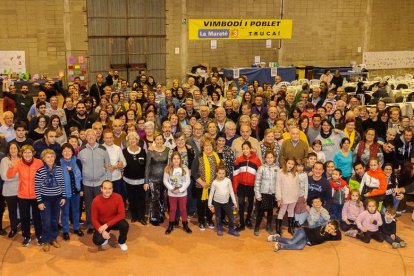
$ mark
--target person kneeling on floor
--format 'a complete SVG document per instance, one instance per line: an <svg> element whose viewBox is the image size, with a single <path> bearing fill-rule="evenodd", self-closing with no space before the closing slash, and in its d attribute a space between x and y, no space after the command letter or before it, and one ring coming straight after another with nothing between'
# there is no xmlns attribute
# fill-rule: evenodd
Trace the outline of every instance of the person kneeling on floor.
<svg viewBox="0 0 414 276"><path fill-rule="evenodd" d="M91 217L92 223L95 229L93 237L93 242L102 248L107 244L110 237L109 231L113 230L119 230L118 244L122 251L127 251L128 249L126 243L129 225L125 219L125 209L122 197L118 194L113 192L113 182L106 180L101 183L101 190L102 194L93 199L91 211Z"/></svg>

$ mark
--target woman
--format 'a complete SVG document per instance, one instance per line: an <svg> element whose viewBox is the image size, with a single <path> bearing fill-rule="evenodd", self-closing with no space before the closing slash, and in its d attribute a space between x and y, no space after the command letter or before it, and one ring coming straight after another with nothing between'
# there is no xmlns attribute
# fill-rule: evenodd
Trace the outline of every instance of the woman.
<svg viewBox="0 0 414 276"><path fill-rule="evenodd" d="M292 113L292 118L298 121L299 122L301 115L302 111L297 107L295 108L294 109Z"/></svg>
<svg viewBox="0 0 414 276"><path fill-rule="evenodd" d="M145 184L149 184L151 189L152 198L151 199L151 222L154 226L158 226L164 222L164 194L165 190L164 186L162 182L163 179L164 169L168 162L169 148L164 146L164 139L162 133L158 133L154 135L154 143L148 150L146 158L145 179Z"/></svg>
<svg viewBox="0 0 414 276"><path fill-rule="evenodd" d="M273 130L274 134L275 144L275 148L276 164L279 168L280 167L279 160L279 156L283 142L284 142L283 135L283 127L279 126L275 126Z"/></svg>
<svg viewBox="0 0 414 276"><path fill-rule="evenodd" d="M211 100L209 104L209 107L212 108L213 111L219 107L222 107L223 103L221 100L221 97L220 92L219 92L216 90L212 92L212 95Z"/></svg>
<svg viewBox="0 0 414 276"><path fill-rule="evenodd" d="M56 248L60 248L60 244L57 242L59 214L61 207L65 204L66 196L66 191L63 173L63 171L61 167L55 164L56 155L54 151L50 149L45 149L41 154L41 158L44 164L36 173L35 178L35 191L38 207L40 211L42 223L42 233L43 251L48 252L50 249L50 245Z"/></svg>
<svg viewBox="0 0 414 276"><path fill-rule="evenodd" d="M380 145L377 141L376 132L374 129L370 128L365 131L363 139L360 141L354 150L353 155L353 161L360 161L364 166L368 166L369 160L372 158L378 158L380 167L384 164L384 156Z"/></svg>
<svg viewBox="0 0 414 276"><path fill-rule="evenodd" d="M395 164L395 142L397 135L397 130L394 128L388 128L386 134L386 141L382 145L381 144L384 157L384 163L388 163Z"/></svg>
<svg viewBox="0 0 414 276"><path fill-rule="evenodd" d="M226 169L226 177L227 177L231 180L233 175L234 163L235 159L234 152L229 146L226 146L226 134L224 133L219 133L216 138L216 152L222 162L223 162Z"/></svg>
<svg viewBox="0 0 414 276"><path fill-rule="evenodd" d="M174 115L171 115L170 120L169 118L171 125L171 130L173 135L179 132L181 132L181 128L186 125L186 123L182 125L181 121L179 124L179 116L175 115L177 114L172 114Z"/></svg>
<svg viewBox="0 0 414 276"><path fill-rule="evenodd" d="M136 115L136 116L140 116L142 115L142 111L141 106L139 103L133 102L128 103L130 104L125 104L127 110L134 110L134 111Z"/></svg>
<svg viewBox="0 0 414 276"><path fill-rule="evenodd" d="M21 149L20 153L23 159L10 161L6 176L10 179L19 174L18 194L17 194L23 235L24 239L22 243L24 247L27 247L31 241L30 232L30 225L31 223L30 218L32 213L33 222L38 243L40 245L42 241L42 225L39 208L38 209L35 192L35 176L37 171L43 166L43 162L41 160L34 158L34 148L30 145L24 145Z"/></svg>
<svg viewBox="0 0 414 276"><path fill-rule="evenodd" d="M110 103L108 98L107 98L104 96L102 96L100 100L99 106L96 107L95 110L96 113L100 113L98 112L103 109L104 110L106 110L107 105ZM116 115L116 112L115 113Z"/></svg>
<svg viewBox="0 0 414 276"><path fill-rule="evenodd" d="M17 142L10 142L7 146L6 156L1 161L0 165L0 169L1 177L4 182L3 187L2 194L6 201L8 210L10 225L11 230L8 235L9 238L13 238L17 234L17 230L19 222L18 215L18 196L17 198L18 190L19 177L17 173L13 178L7 178L7 172L10 163L17 162L19 159L19 148Z"/></svg>
<svg viewBox="0 0 414 276"><path fill-rule="evenodd" d="M101 123L103 129L110 128L111 128L112 123L108 116L108 114L106 110L100 110L98 117L96 121Z"/></svg>
<svg viewBox="0 0 414 276"><path fill-rule="evenodd" d="M110 121L113 121L115 118L115 110L113 105L112 104L108 104L106 108L107 114L108 117Z"/></svg>
<svg viewBox="0 0 414 276"><path fill-rule="evenodd" d="M200 148L201 146L201 155L197 161L199 162L193 166L192 174L196 180L195 193L197 200L197 205L198 221L200 230L204 232L206 225L207 220L207 225L210 229L214 229L214 224L212 220L213 215L208 206L208 201L209 191L211 184L215 178L216 174L216 170L218 165L220 161L218 154L214 151L215 143L213 139L206 136L201 139Z"/></svg>
<svg viewBox="0 0 414 276"><path fill-rule="evenodd" d="M81 238L84 234L80 229L80 193L82 189L81 184L82 174L80 168L81 167L80 163L76 158L74 149L72 145L68 143L62 144L62 157L60 160L60 164L63 171L63 175L64 179L66 194L66 201L62 208L61 219L63 229L63 239L67 241L70 239L69 234L69 215L71 212L72 218L73 228L73 232Z"/></svg>
<svg viewBox="0 0 414 276"><path fill-rule="evenodd" d="M218 130L217 126L215 122L209 122L207 126L207 132L206 134L211 138L214 140L215 140L218 134Z"/></svg>
<svg viewBox="0 0 414 276"><path fill-rule="evenodd" d="M265 130L264 135L263 141L260 142L260 144L262 160L266 160L265 159L266 152L270 151L274 153L276 160L278 160L278 152L276 152L276 148L275 137L274 129L273 129L270 128Z"/></svg>
<svg viewBox="0 0 414 276"><path fill-rule="evenodd" d="M352 175L353 168L352 157L352 152L350 149L350 139L346 137L341 140L340 146L340 150L335 153L333 160L336 168L338 168L342 170L342 178L348 183L350 178Z"/></svg>
<svg viewBox="0 0 414 276"><path fill-rule="evenodd" d="M342 131L338 130L333 131L333 127L332 125L328 120L324 119L321 124L321 130L319 135L317 136L315 140L320 140L322 143L322 151L324 152L326 160L333 160L334 153L340 150L340 143L344 135Z"/></svg>
<svg viewBox="0 0 414 276"><path fill-rule="evenodd" d="M258 140L260 140L259 133L259 122L260 118L259 115L255 114L253 114L252 113L250 122L251 132L251 136L257 139Z"/></svg>
<svg viewBox="0 0 414 276"><path fill-rule="evenodd" d="M178 86L177 91L174 97L175 98L177 99L180 107L183 107L186 99L187 99L186 94L182 88Z"/></svg>
<svg viewBox="0 0 414 276"><path fill-rule="evenodd" d="M44 133L46 129L47 123L47 117L44 115L40 115L38 118L36 128L32 131L29 132L28 137L34 141L41 139L44 137Z"/></svg>
<svg viewBox="0 0 414 276"><path fill-rule="evenodd" d="M327 83L329 85L333 77L333 76L330 71L330 69L325 69L323 74L321 75L320 79L321 83L323 81Z"/></svg>
<svg viewBox="0 0 414 276"><path fill-rule="evenodd" d="M126 108L125 107L120 101L119 93L113 93L111 96L111 102L114 108L115 112L115 114L117 114L121 112L126 112Z"/></svg>
<svg viewBox="0 0 414 276"><path fill-rule="evenodd" d="M143 108L145 110L147 110L148 105L154 105L155 109L157 110L159 109L159 105L160 104L156 103L155 98L156 100L155 93L153 91L149 91L147 97L147 101L148 102L144 103Z"/></svg>
<svg viewBox="0 0 414 276"><path fill-rule="evenodd" d="M350 139L350 149L353 151L361 139L361 136L357 130L356 132L355 126L356 128L356 123L355 119L347 119L345 122L344 135Z"/></svg>
<svg viewBox="0 0 414 276"><path fill-rule="evenodd" d="M136 121L136 112L132 109L128 109L130 110L126 111L127 123L135 123Z"/></svg>
<svg viewBox="0 0 414 276"><path fill-rule="evenodd" d="M52 115L49 120L49 123L47 128L52 129L56 131L56 142L61 145L65 143L67 140L67 136L64 128L61 123L60 118L58 115Z"/></svg>
<svg viewBox="0 0 414 276"><path fill-rule="evenodd" d="M151 91L154 91L156 87L156 83L157 84L153 76L148 76L148 85Z"/></svg>
<svg viewBox="0 0 414 276"><path fill-rule="evenodd" d="M144 143L144 148L147 152L152 145L154 141L154 136L155 132L154 127L154 123L152 122L148 122L147 120L144 125L145 136Z"/></svg>
<svg viewBox="0 0 414 276"><path fill-rule="evenodd" d="M340 110L335 110L332 116L331 123L333 127L333 128L337 128L339 125L343 124L344 120L344 116L343 118L342 114Z"/></svg>
<svg viewBox="0 0 414 276"><path fill-rule="evenodd" d="M146 152L139 145L139 135L135 132L129 132L126 138L127 147L122 150L126 161L126 165L124 169L123 180L125 180L129 204L129 208L131 215L131 223L138 221L143 225L147 225L145 214L146 202L146 192L149 188L148 182L145 182L146 160Z"/></svg>
<svg viewBox="0 0 414 276"><path fill-rule="evenodd" d="M298 124L299 128L302 132L307 133L309 125L309 118L306 116L301 116L298 122Z"/></svg>
<svg viewBox="0 0 414 276"><path fill-rule="evenodd" d="M286 112L287 114L286 103L286 99L282 97L278 98L277 99L277 109L278 113L282 112Z"/></svg>

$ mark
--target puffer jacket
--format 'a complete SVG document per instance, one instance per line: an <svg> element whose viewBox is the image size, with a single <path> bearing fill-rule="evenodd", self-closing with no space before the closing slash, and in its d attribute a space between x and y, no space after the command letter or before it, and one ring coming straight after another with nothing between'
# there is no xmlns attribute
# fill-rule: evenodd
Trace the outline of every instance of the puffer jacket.
<svg viewBox="0 0 414 276"><path fill-rule="evenodd" d="M256 176L255 183L254 187L255 197L260 199L261 198L261 194L275 194L276 192L276 177L279 170L279 167L275 164L271 165L265 164L258 169Z"/></svg>
<svg viewBox="0 0 414 276"><path fill-rule="evenodd" d="M255 183L255 179L258 168L262 165L260 160L252 150L249 158L244 155L238 157L235 162L233 176L233 190L237 193L238 184L242 185L254 187Z"/></svg>
<svg viewBox="0 0 414 276"><path fill-rule="evenodd" d="M14 167L8 169L7 174L7 178L13 178L18 172L19 176L18 192L17 197L24 199L36 199L35 188L35 177L37 170L43 167L43 163L40 159L33 158L33 163L30 165L25 164L22 160L17 161Z"/></svg>

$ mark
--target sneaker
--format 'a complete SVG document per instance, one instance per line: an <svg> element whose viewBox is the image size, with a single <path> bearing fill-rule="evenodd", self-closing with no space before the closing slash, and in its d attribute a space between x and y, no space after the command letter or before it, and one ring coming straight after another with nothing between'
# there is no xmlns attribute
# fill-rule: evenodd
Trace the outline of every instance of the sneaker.
<svg viewBox="0 0 414 276"><path fill-rule="evenodd" d="M223 236L223 230L222 229L218 229L217 232L218 237L219 236Z"/></svg>
<svg viewBox="0 0 414 276"><path fill-rule="evenodd" d="M392 248L395 249L401 248L400 247L400 243L396 242L393 242L392 244Z"/></svg>
<svg viewBox="0 0 414 276"><path fill-rule="evenodd" d="M126 243L122 244L118 244L121 250L121 251L126 252L128 249L128 245L127 247Z"/></svg>
<svg viewBox="0 0 414 276"><path fill-rule="evenodd" d="M214 223L212 222L207 222L207 225L209 229L214 229L215 227L214 228Z"/></svg>
<svg viewBox="0 0 414 276"><path fill-rule="evenodd" d="M267 237L267 241L270 242L276 242L279 236L280 238L280 235L278 234L274 234L276 235L270 235Z"/></svg>
<svg viewBox="0 0 414 276"><path fill-rule="evenodd" d="M199 228L202 232L203 231L205 230L205 226L204 223L199 223Z"/></svg>
<svg viewBox="0 0 414 276"><path fill-rule="evenodd" d="M42 247L42 250L45 252L49 252L50 250L50 245L48 243L44 243Z"/></svg>
<svg viewBox="0 0 414 276"><path fill-rule="evenodd" d="M276 242L274 246L274 252L278 252L281 248L281 246L279 242Z"/></svg>
<svg viewBox="0 0 414 276"><path fill-rule="evenodd" d="M402 248L406 247L406 245L407 245L405 241L401 241L400 244L401 249Z"/></svg>
<svg viewBox="0 0 414 276"><path fill-rule="evenodd" d="M51 245L56 248L60 248L61 247L60 243L56 240L54 240L50 242L50 246Z"/></svg>
<svg viewBox="0 0 414 276"><path fill-rule="evenodd" d="M100 249L104 249L107 244L108 246L108 242L109 242L106 238L105 241L100 245Z"/></svg>
<svg viewBox="0 0 414 276"><path fill-rule="evenodd" d="M31 241L31 238L24 238L23 242L22 243L23 248L24 247L28 247Z"/></svg>
<svg viewBox="0 0 414 276"><path fill-rule="evenodd" d="M358 230L349 230L345 232L345 235L351 237L355 238L357 236L358 232Z"/></svg>
<svg viewBox="0 0 414 276"><path fill-rule="evenodd" d="M241 234L234 229L229 229L228 232L228 234L233 235L231 236L239 237L240 235Z"/></svg>

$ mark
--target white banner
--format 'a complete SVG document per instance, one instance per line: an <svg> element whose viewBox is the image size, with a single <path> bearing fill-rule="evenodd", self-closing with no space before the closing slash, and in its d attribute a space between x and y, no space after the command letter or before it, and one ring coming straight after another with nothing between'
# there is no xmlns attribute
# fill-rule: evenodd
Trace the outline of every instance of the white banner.
<svg viewBox="0 0 414 276"><path fill-rule="evenodd" d="M0 51L0 74L19 73L26 73L25 55L25 51Z"/></svg>

